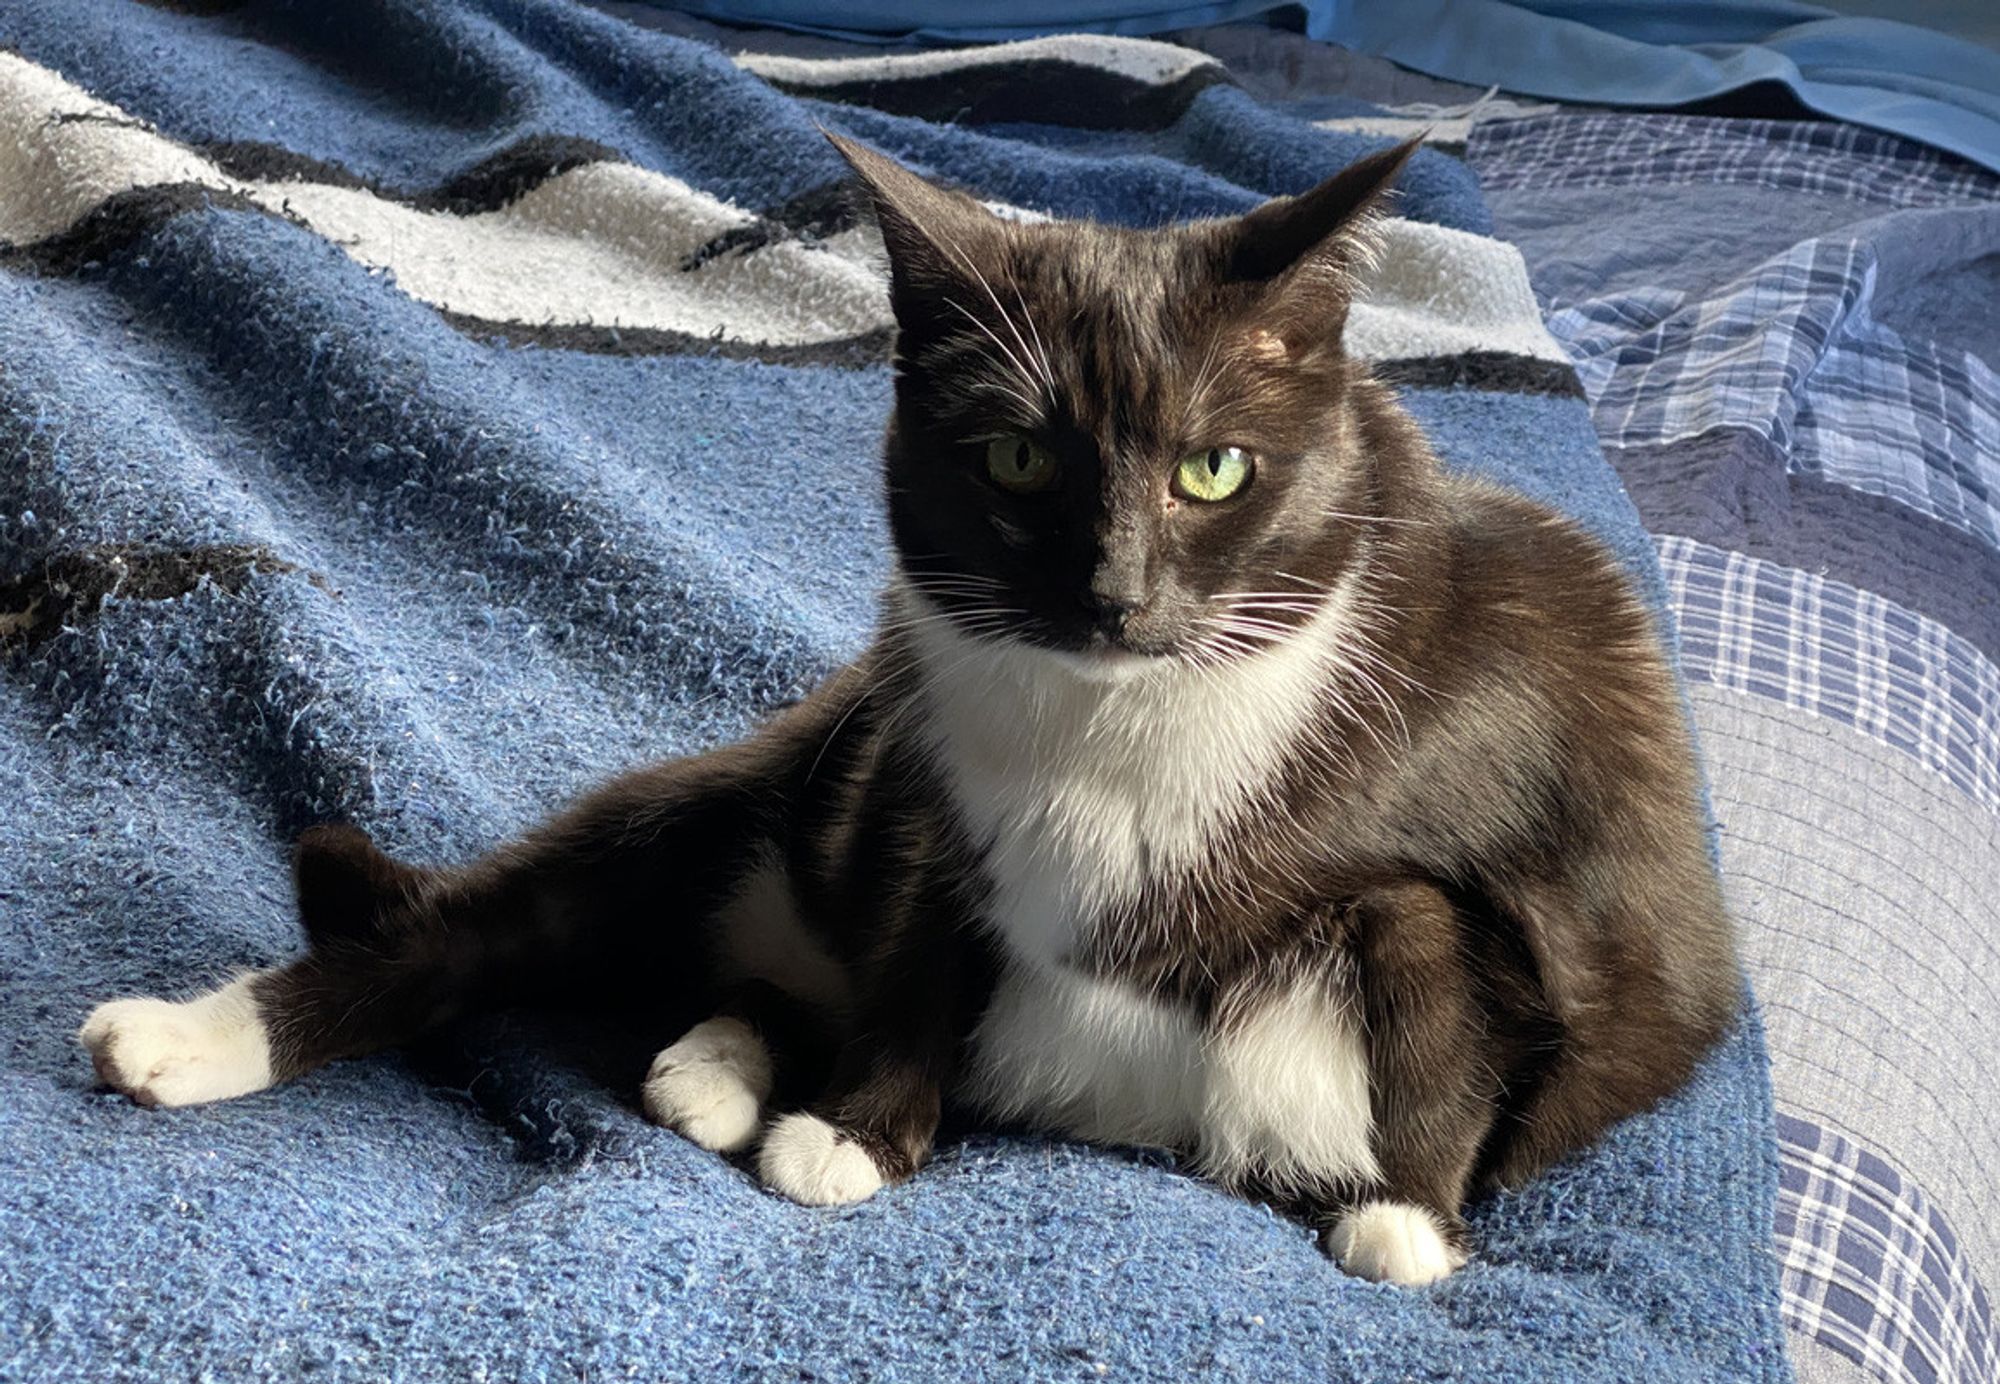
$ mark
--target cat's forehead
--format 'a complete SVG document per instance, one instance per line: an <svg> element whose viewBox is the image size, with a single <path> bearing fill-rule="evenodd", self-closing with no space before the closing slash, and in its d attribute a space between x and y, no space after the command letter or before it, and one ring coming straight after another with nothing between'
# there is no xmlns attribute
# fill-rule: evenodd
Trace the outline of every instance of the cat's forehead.
<svg viewBox="0 0 2000 1384"><path fill-rule="evenodd" d="M1015 239L1012 266L1032 304L1048 311L1068 310L1076 319L1077 329L1095 333L1147 333L1163 322L1191 320L1207 302L1213 269L1208 243L1197 232L1184 227L1138 230L1092 224L1056 222L1021 228Z"/></svg>
<svg viewBox="0 0 2000 1384"><path fill-rule="evenodd" d="M1094 430L1144 431L1173 395L1185 390L1184 376L1199 370L1214 339L1235 335L1220 308L1200 242L1179 230L1141 232L1086 224L1033 227L1018 240L1010 263L1007 309L1020 313L1053 371L1056 395L1070 421Z"/></svg>
<svg viewBox="0 0 2000 1384"><path fill-rule="evenodd" d="M1046 362L1061 420L1120 448L1184 442L1218 403L1249 404L1290 368L1284 347L1249 308L1251 295L1219 281L1213 228L1201 223L1146 232L1073 223L1029 227L1017 238L998 292L1009 315L1018 314L1033 350L1031 368Z"/></svg>

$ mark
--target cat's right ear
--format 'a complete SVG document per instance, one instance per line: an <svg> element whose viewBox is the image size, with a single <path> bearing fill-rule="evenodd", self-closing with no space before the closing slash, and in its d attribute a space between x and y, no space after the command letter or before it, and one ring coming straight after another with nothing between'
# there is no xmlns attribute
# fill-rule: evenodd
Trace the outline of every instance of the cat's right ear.
<svg viewBox="0 0 2000 1384"><path fill-rule="evenodd" d="M907 314L918 302L933 300L940 294L978 281L977 259L990 251L992 239L1003 223L973 198L935 184L879 152L830 131L822 131L858 176L874 207L892 272L892 304L905 328L911 325Z"/></svg>

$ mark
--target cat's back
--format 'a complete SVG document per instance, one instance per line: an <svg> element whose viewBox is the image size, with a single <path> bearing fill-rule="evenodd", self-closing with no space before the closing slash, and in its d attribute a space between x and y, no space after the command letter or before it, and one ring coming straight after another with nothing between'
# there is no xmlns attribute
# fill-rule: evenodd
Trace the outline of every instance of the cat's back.
<svg viewBox="0 0 2000 1384"><path fill-rule="evenodd" d="M1447 476L1442 492L1453 555L1450 571L1452 615L1463 632L1483 630L1522 659L1561 657L1579 651L1625 655L1656 667L1662 660L1655 624L1632 580L1610 549L1574 520L1525 495L1474 477Z"/></svg>

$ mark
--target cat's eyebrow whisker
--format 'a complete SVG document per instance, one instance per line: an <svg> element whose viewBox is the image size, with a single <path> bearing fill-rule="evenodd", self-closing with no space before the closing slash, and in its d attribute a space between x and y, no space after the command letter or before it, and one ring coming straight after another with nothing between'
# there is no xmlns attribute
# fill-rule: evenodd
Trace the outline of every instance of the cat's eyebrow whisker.
<svg viewBox="0 0 2000 1384"><path fill-rule="evenodd" d="M954 298L946 297L943 302L961 313L993 343L1026 381L1039 382L1035 371L982 320L968 308ZM1026 397L1013 390L1007 390L1026 403ZM1022 351L1028 349L1023 342ZM1018 330L1012 332L1018 338Z"/></svg>
<svg viewBox="0 0 2000 1384"><path fill-rule="evenodd" d="M1018 326L1004 308L990 282L979 267L962 249L958 244L947 237L947 241L954 254L977 281L1003 322L1007 325L1024 355L1028 352L1026 341L1021 337Z"/></svg>
<svg viewBox="0 0 2000 1384"><path fill-rule="evenodd" d="M949 306L958 311L994 344L1025 382L1038 383L1038 377L1016 350L1000 338L987 323L969 308L954 298L946 297L943 301Z"/></svg>
<svg viewBox="0 0 2000 1384"><path fill-rule="evenodd" d="M979 283L981 287L1013 337L1024 357L1031 357L1032 353L1021 333L1019 326L1005 309L985 275L962 252L958 252ZM1053 398L1054 383L1051 375L1045 373L1041 378L1041 382Z"/></svg>
<svg viewBox="0 0 2000 1384"><path fill-rule="evenodd" d="M1019 329L1005 309L984 273L956 241L947 235L942 238L953 255L976 280L1020 347L1022 357L1030 354L1028 346ZM1053 379L1044 377L1041 382L1053 396L1054 384ZM1017 367L1032 380L1035 376L1023 366L1019 358L1015 358ZM995 343L1000 345L998 337L994 336Z"/></svg>
<svg viewBox="0 0 2000 1384"><path fill-rule="evenodd" d="M1021 308L1022 318L1027 324L1034 338L1034 344L1042 369L1042 378L1052 397L1055 393L1052 365L1032 313L1020 288L1016 286L1015 295Z"/></svg>
<svg viewBox="0 0 2000 1384"><path fill-rule="evenodd" d="M1203 363L1189 392L1184 428L1191 436L1205 427L1213 412L1203 407L1213 370L1217 363L1221 335L1219 331L1211 335Z"/></svg>
<svg viewBox="0 0 2000 1384"><path fill-rule="evenodd" d="M1045 406L1006 379L986 377L959 384L958 388L969 396L975 392L999 396L1013 401L1021 407L1020 422L1022 426L1036 426L1046 414Z"/></svg>
<svg viewBox="0 0 2000 1384"><path fill-rule="evenodd" d="M1316 512L1322 517L1362 523L1423 528L1432 527L1430 521L1424 520L1400 518L1378 515L1361 514L1337 510L1321 510Z"/></svg>

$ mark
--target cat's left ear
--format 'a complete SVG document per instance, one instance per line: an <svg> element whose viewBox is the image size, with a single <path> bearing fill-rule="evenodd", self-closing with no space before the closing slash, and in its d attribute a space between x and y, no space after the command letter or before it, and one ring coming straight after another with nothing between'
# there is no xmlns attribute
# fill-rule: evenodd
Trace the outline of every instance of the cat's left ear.
<svg viewBox="0 0 2000 1384"><path fill-rule="evenodd" d="M1260 327L1275 334L1289 349L1300 350L1337 340L1345 321L1357 269L1370 252L1370 227L1394 183L1423 140L1422 135L1360 160L1304 193L1269 202L1229 224L1223 246L1221 274L1226 281L1264 285L1256 305Z"/></svg>
<svg viewBox="0 0 2000 1384"><path fill-rule="evenodd" d="M858 176L874 207L891 267L891 299L899 322L908 330L943 295L962 291L965 284L976 281L978 259L989 253L1003 223L971 196L939 186L873 149L828 131L822 131Z"/></svg>

